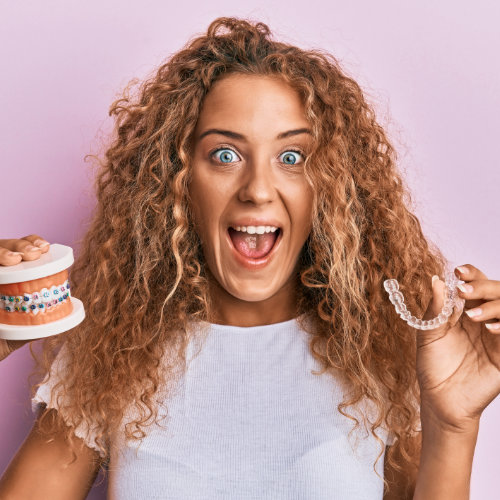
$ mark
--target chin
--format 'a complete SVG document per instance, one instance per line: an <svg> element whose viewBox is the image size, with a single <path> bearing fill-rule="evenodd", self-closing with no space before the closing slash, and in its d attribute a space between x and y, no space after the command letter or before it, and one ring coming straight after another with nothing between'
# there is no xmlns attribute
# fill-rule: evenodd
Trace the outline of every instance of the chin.
<svg viewBox="0 0 500 500"><path fill-rule="evenodd" d="M266 300L272 297L275 294L265 294L261 292L263 291L255 291L255 293L249 293L245 291L245 293L233 294L231 294L240 300L247 302L261 302Z"/></svg>
<svg viewBox="0 0 500 500"><path fill-rule="evenodd" d="M264 287L257 282L247 284L242 281L238 285L234 284L229 286L221 285L229 294L240 300L250 302L260 302L269 299L276 294L279 289L279 286L272 285Z"/></svg>

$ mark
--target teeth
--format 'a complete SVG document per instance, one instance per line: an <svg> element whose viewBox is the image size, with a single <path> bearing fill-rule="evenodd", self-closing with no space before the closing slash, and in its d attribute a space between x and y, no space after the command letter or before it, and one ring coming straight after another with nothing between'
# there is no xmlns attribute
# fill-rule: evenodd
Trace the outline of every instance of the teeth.
<svg viewBox="0 0 500 500"><path fill-rule="evenodd" d="M236 226L236 227L232 229L236 229L238 231L244 232L248 232L250 234L262 234L271 232L275 232L278 228L273 226Z"/></svg>

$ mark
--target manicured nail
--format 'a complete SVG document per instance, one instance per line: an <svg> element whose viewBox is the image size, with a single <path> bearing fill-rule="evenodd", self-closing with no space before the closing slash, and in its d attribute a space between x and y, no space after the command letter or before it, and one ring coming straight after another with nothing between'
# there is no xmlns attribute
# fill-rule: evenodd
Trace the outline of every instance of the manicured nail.
<svg viewBox="0 0 500 500"><path fill-rule="evenodd" d="M482 309L480 308L475 308L477 309L472 309L465 311L468 316L472 318L478 316L482 314Z"/></svg>
<svg viewBox="0 0 500 500"><path fill-rule="evenodd" d="M462 274L467 274L467 268L466 268L462 266L455 268Z"/></svg>
<svg viewBox="0 0 500 500"><path fill-rule="evenodd" d="M439 276L435 275L433 275L432 278L432 285L434 285L434 282L439 279Z"/></svg>
<svg viewBox="0 0 500 500"><path fill-rule="evenodd" d="M50 244L50 243L44 240L37 240L33 243L36 245L41 248L43 248Z"/></svg>
<svg viewBox="0 0 500 500"><path fill-rule="evenodd" d="M494 323L490 324L485 324L486 328L490 329L488 330L496 331L500 332L500 323Z"/></svg>
<svg viewBox="0 0 500 500"><path fill-rule="evenodd" d="M473 287L471 285L467 284L459 284L461 285L457 285L457 289L458 287L462 292L466 293L470 293L473 291Z"/></svg>
<svg viewBox="0 0 500 500"><path fill-rule="evenodd" d="M10 251L6 254L9 256L23 255L23 252L14 252Z"/></svg>
<svg viewBox="0 0 500 500"><path fill-rule="evenodd" d="M39 248L31 245L28 246L24 248L26 249L24 250L28 251L32 251L39 250Z"/></svg>

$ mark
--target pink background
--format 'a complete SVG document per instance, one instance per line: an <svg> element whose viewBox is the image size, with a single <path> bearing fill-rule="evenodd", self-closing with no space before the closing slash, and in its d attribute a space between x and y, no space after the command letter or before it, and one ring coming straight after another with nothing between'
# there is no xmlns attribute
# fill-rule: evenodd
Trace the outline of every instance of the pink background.
<svg viewBox="0 0 500 500"><path fill-rule="evenodd" d="M335 54L366 91L400 154L400 163L415 197L416 211L426 232L455 264L472 263L492 278L500 279L499 187L498 134L500 130L500 58L499 4L493 1L459 2L448 0L439 2L355 1L307 1L307 8L293 10L289 1L253 2L252 7L238 8L233 1L166 2L150 0L140 2L84 1L6 2L0 1L2 72L0 83L0 148L2 155L0 198L3 209L0 225L0 238L20 237L36 232L50 241L74 246L75 239L84 233L84 221L93 205L91 165L82 158L100 148L100 137L108 131L112 121L107 115L109 105L131 78L144 77L194 35L203 32L215 17L227 14L266 21L278 38L305 47L320 47ZM31 369L31 359L26 345L0 364L0 472L4 470L33 424L26 378ZM500 397L483 412L472 474L471 499L498 499ZM105 488L94 488L88 498L105 498Z"/></svg>

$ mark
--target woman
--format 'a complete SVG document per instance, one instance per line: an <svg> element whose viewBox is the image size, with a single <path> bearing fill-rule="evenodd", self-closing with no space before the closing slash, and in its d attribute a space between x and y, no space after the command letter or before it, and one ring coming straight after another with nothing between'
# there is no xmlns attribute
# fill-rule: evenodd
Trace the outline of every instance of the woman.
<svg viewBox="0 0 500 500"><path fill-rule="evenodd" d="M240 498L305 499L342 498L427 499L468 498L472 461L481 412L500 393L500 337L489 330L500 318L500 285L469 264L454 272L474 290L458 292L467 309L480 305L484 314L470 318L456 310L446 325L418 333L398 318L381 285L386 278L398 279L409 309L418 317L433 318L443 307L444 282L430 278L444 274L447 261L424 237L419 222L407 207L408 194L395 165L395 153L356 82L344 74L333 56L272 41L267 25L233 18L218 18L142 85L137 100L127 95L113 104L111 111L117 118L116 134L97 178L98 205L71 274L72 292L86 304L86 321L69 332L44 340L43 372L55 366L32 400L42 408L34 427L0 481L1 498L30 498L34 491L43 498L85 498L101 464L109 469L109 498ZM20 239L0 240L0 263L7 265L38 258L45 249L29 252L25 246L42 238L32 235Z"/></svg>

